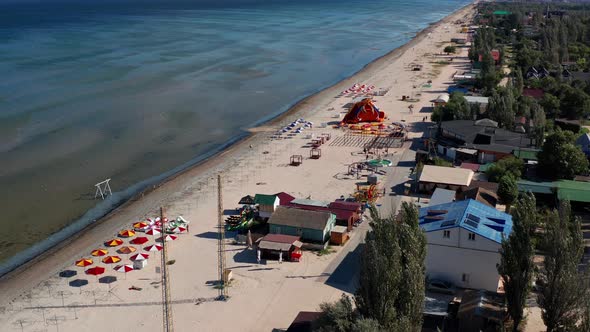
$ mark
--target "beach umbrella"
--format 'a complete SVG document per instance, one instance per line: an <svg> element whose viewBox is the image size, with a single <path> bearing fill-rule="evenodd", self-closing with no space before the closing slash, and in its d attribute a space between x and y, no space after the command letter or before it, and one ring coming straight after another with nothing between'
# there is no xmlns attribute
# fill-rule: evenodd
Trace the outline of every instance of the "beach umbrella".
<svg viewBox="0 0 590 332"><path fill-rule="evenodd" d="M111 285L112 283L117 281L117 277L113 276L105 276L98 279L99 283L107 284L109 288L109 292L111 289Z"/></svg>
<svg viewBox="0 0 590 332"><path fill-rule="evenodd" d="M147 260L149 258L149 254L142 253L138 253L130 257L130 260L134 261L138 261Z"/></svg>
<svg viewBox="0 0 590 332"><path fill-rule="evenodd" d="M108 254L108 250L104 249L96 249L91 252L91 255L96 257L99 256L106 256Z"/></svg>
<svg viewBox="0 0 590 332"><path fill-rule="evenodd" d="M105 245L109 247L113 247L121 245L124 242L120 239L113 239L106 242L105 241Z"/></svg>
<svg viewBox="0 0 590 332"><path fill-rule="evenodd" d="M177 239L177 236L173 235L166 235L164 238L165 241L172 241Z"/></svg>
<svg viewBox="0 0 590 332"><path fill-rule="evenodd" d="M177 226L178 227L174 227L171 231L171 232L176 233L181 233L186 232L187 229L185 227Z"/></svg>
<svg viewBox="0 0 590 332"><path fill-rule="evenodd" d="M93 264L93 260L91 259L87 259L83 258L75 262L75 265L81 267L85 267Z"/></svg>
<svg viewBox="0 0 590 332"><path fill-rule="evenodd" d="M153 244L153 245L148 246L143 249L146 251L148 251L153 252L162 250L162 246L157 244Z"/></svg>
<svg viewBox="0 0 590 332"><path fill-rule="evenodd" d="M161 234L161 229L157 228L152 228L145 232L147 235L151 235L153 236Z"/></svg>
<svg viewBox="0 0 590 332"><path fill-rule="evenodd" d="M87 275L88 274L97 276L104 273L105 272L105 268L104 267L96 266L91 268L90 268L85 271Z"/></svg>
<svg viewBox="0 0 590 332"><path fill-rule="evenodd" d="M140 245L145 243L149 241L147 237L138 237L130 241L130 243Z"/></svg>
<svg viewBox="0 0 590 332"><path fill-rule="evenodd" d="M144 229L150 225L146 222L136 222L138 223L134 223L133 226L134 229Z"/></svg>
<svg viewBox="0 0 590 332"><path fill-rule="evenodd" d="M130 237L135 236L135 231L131 230L123 230L119 232L119 236L127 238Z"/></svg>
<svg viewBox="0 0 590 332"><path fill-rule="evenodd" d="M117 250L118 253L123 254L128 254L132 253L136 251L136 248L131 246L124 246Z"/></svg>
<svg viewBox="0 0 590 332"><path fill-rule="evenodd" d="M77 271L71 270L64 270L59 273L59 276L63 278L69 278L74 276L77 275Z"/></svg>
<svg viewBox="0 0 590 332"><path fill-rule="evenodd" d="M88 280L84 279L76 279L74 280L69 282L69 286L72 287L76 287L80 289L80 295L82 291L81 288L82 287L86 285L88 285Z"/></svg>
<svg viewBox="0 0 590 332"><path fill-rule="evenodd" d="M115 267L114 270L118 272L125 273L125 280L126 278L126 274L129 272L134 270L133 266L129 264L123 264L125 265L120 265Z"/></svg>
<svg viewBox="0 0 590 332"><path fill-rule="evenodd" d="M102 261L103 263L108 264L118 263L122 259L118 256L106 256Z"/></svg>

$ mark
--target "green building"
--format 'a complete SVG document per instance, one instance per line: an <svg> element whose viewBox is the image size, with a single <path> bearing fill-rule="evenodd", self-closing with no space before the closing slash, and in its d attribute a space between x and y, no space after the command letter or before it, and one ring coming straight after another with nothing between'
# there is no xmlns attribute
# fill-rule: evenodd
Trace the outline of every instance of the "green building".
<svg viewBox="0 0 590 332"><path fill-rule="evenodd" d="M287 235L300 236L303 241L309 242L324 243L330 239L330 234L336 223L336 216L328 211L320 211L306 210L282 206L278 206L268 221L270 234L282 234Z"/></svg>

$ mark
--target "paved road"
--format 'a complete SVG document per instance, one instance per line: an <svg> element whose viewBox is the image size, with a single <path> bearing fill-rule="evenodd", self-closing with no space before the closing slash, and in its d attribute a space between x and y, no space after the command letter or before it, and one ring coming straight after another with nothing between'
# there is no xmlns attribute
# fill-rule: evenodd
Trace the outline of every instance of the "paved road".
<svg viewBox="0 0 590 332"><path fill-rule="evenodd" d="M317 280L339 289L345 292L352 293L356 289L360 258L366 232L370 229L368 222L365 222L354 230L352 238L337 255L323 273L328 277L320 277ZM399 208L402 198L399 194L403 193L403 185L408 179L411 172L411 168L415 167L415 150L410 148L413 142L407 142L402 150L394 154L386 157L392 160L394 167L386 169L387 175L382 179L386 194L378 203L378 211L383 216L388 216L395 213Z"/></svg>

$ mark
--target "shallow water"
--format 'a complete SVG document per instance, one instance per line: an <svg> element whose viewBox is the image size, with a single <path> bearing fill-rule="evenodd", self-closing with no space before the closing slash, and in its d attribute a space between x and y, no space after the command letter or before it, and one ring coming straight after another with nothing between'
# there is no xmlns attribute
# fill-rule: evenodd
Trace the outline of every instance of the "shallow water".
<svg viewBox="0 0 590 332"><path fill-rule="evenodd" d="M195 160L232 139L244 134L244 129L280 113L298 100L350 75L372 60L405 43L418 31L469 2L465 0L359 1L267 1L250 3L216 2L215 6L192 2L159 4L139 2L95 5L59 4L0 4L0 145L0 199L3 215L0 219L0 262L71 223L96 204L93 184L106 178L112 178L111 186L121 200L143 187L147 182L125 189Z"/></svg>

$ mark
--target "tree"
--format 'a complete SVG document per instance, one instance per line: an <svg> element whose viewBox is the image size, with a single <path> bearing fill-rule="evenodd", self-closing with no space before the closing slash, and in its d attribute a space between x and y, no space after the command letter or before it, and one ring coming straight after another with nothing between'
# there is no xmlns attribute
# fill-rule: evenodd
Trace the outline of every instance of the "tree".
<svg viewBox="0 0 590 332"><path fill-rule="evenodd" d="M502 177L506 175L510 175L516 179L521 178L524 167L524 162L520 159L513 156L508 156L510 157L503 158L496 162L491 166L487 169L486 174L490 182L498 182Z"/></svg>
<svg viewBox="0 0 590 332"><path fill-rule="evenodd" d="M456 47L454 46L446 46L443 51L447 54L454 53L456 52Z"/></svg>
<svg viewBox="0 0 590 332"><path fill-rule="evenodd" d="M318 319L314 323L314 331L327 332L347 332L352 331L355 318L355 314L351 300L349 296L342 294L341 299L334 303L325 303L320 304L320 309L321 313Z"/></svg>
<svg viewBox="0 0 590 332"><path fill-rule="evenodd" d="M489 117L493 120L499 123L500 126L506 128L512 128L514 122L516 103L511 86L501 87L493 91L491 97L489 98L488 111Z"/></svg>
<svg viewBox="0 0 590 332"><path fill-rule="evenodd" d="M359 286L355 294L355 301L360 314L364 317L375 319L385 330L396 331L420 331L422 323L422 312L425 288L425 270L424 261L426 254L426 241L425 236L418 224L418 210L414 205L403 202L400 214L401 220L397 221L393 218L381 218L373 207L371 211L373 220L371 224L372 230L368 232L366 236L365 247L361 255L361 261L359 280Z"/></svg>
<svg viewBox="0 0 590 332"><path fill-rule="evenodd" d="M459 92L453 92L450 96L448 102L444 106L438 107L434 110L433 114L431 117L434 122L446 121L455 120L463 120L471 118L471 108L465 99L463 94Z"/></svg>
<svg viewBox="0 0 590 332"><path fill-rule="evenodd" d="M514 79L514 86L516 93L517 96L520 96L522 93L524 85L524 80L521 69L517 67L516 72Z"/></svg>
<svg viewBox="0 0 590 332"><path fill-rule="evenodd" d="M579 147L574 144L574 135L569 131L563 131L558 128L552 134L547 137L543 145L542 151L538 153L538 170L542 176L552 179L573 179L576 174L583 174L587 172L589 163L585 155Z"/></svg>
<svg viewBox="0 0 590 332"><path fill-rule="evenodd" d="M541 147L544 141L546 126L546 118L544 110L536 102L531 109L531 115L533 122L533 127L530 131L530 136L534 139L536 147Z"/></svg>
<svg viewBox="0 0 590 332"><path fill-rule="evenodd" d="M503 281L508 311L513 321L513 331L517 332L520 324L524 317L524 311L526 300L530 291L530 286L534 268L533 260L534 254L533 238L537 217L535 197L530 193L526 193L518 200L512 210L513 220L513 225L512 232L508 238L502 240L501 259L500 263L497 267L499 273Z"/></svg>
<svg viewBox="0 0 590 332"><path fill-rule="evenodd" d="M506 211L510 211L510 205L517 199L518 195L518 187L515 178L511 175L505 175L499 180L498 190L497 194L501 202L506 205Z"/></svg>
<svg viewBox="0 0 590 332"><path fill-rule="evenodd" d="M561 88L561 96L560 100L561 110L562 115L570 119L579 119L589 114L590 114L590 97L581 89L572 87L564 83Z"/></svg>
<svg viewBox="0 0 590 332"><path fill-rule="evenodd" d="M538 302L542 312L542 317L548 332L574 330L576 325L580 320L587 294L586 284L581 277L578 271L578 266L583 254L583 240L579 220L572 215L569 202L562 202L558 211L551 211L546 217L546 233L544 237L546 250L544 264L540 275L543 287L538 296Z"/></svg>
<svg viewBox="0 0 590 332"><path fill-rule="evenodd" d="M549 93L544 93L542 100L541 98L540 104L543 108L548 116L551 118L555 118L559 116L560 103L559 98L556 97L556 96Z"/></svg>

